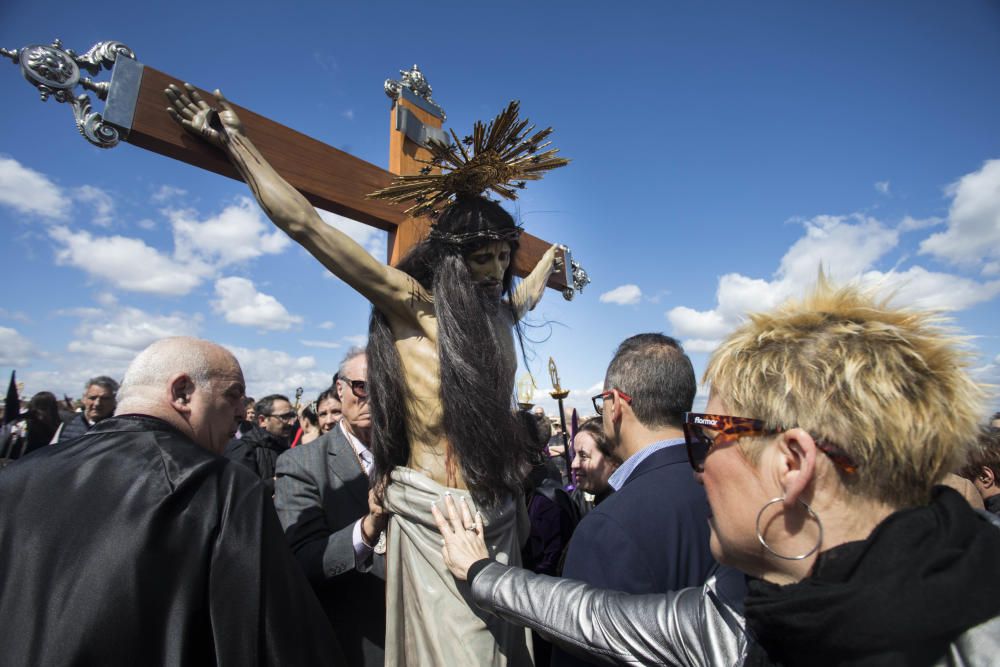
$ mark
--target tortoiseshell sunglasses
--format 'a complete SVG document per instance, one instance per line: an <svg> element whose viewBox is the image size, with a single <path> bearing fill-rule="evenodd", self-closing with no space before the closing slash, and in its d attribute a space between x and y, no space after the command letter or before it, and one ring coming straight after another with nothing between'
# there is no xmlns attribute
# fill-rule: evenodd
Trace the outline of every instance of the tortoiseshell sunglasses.
<svg viewBox="0 0 1000 667"><path fill-rule="evenodd" d="M706 457L713 447L737 441L741 438L778 434L787 429L768 429L763 421L751 418L689 412L684 414L683 430L689 462L696 472L703 472ZM817 447L827 455L833 463L846 473L851 474L856 472L857 466L846 453L828 442L816 440ZM714 436L707 435L706 430L714 432Z"/></svg>

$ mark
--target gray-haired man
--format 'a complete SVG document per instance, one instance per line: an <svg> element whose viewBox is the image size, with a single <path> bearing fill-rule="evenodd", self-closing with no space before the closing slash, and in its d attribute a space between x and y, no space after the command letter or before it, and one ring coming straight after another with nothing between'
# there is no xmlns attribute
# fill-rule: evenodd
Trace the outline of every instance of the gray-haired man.
<svg viewBox="0 0 1000 667"><path fill-rule="evenodd" d="M81 412L76 413L67 421L63 422L52 439L52 444L69 441L83 435L98 422L113 415L116 405L116 397L119 387L118 382L107 376L97 376L89 380L86 384L82 399L83 407Z"/></svg>

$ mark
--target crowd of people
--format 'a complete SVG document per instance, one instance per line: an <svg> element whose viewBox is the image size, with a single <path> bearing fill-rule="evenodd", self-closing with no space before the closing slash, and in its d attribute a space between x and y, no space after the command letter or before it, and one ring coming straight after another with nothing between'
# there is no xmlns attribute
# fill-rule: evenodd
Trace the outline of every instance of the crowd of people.
<svg viewBox="0 0 1000 667"><path fill-rule="evenodd" d="M53 394L38 393L23 412L7 407L0 472L0 660L5 665L274 665L509 666L601 664L746 665L992 665L1000 653L1000 448L997 426L983 420L987 393L971 376L962 342L937 324L936 315L889 305L855 286L832 287L822 275L807 297L750 317L713 351L702 382L711 390L703 413L693 411L698 379L680 342L660 333L639 333L621 342L605 368L603 390L591 398L596 415L571 433L557 433L545 414L514 409L514 379L522 318L536 305L563 260L551 246L520 283L513 278L521 228L483 189L506 195L563 163L511 104L488 128L478 123L452 173L404 180L373 194L437 211L431 231L394 267L383 265L318 214L263 158L220 93L213 108L193 88L172 86L166 92L172 118L229 158L273 222L373 304L367 347L349 350L328 389L304 405L277 393L249 400L239 360L217 343L191 338L160 339L133 358L120 384L104 376L87 381L80 410L63 415ZM456 147L432 144L437 165L458 161Z"/></svg>
<svg viewBox="0 0 1000 667"><path fill-rule="evenodd" d="M539 408L516 415L535 452L524 470L519 511L525 518L519 557L498 560L484 542L483 516L448 492L435 500L432 512L445 543L440 556L457 580L469 583L467 603L514 626L531 628L532 664L992 664L1000 643L995 565L1000 545L1000 464L1000 414L985 423L976 411L983 393L964 370L961 347L920 314L882 307L855 290L823 287L808 300L753 317L713 354L705 378L712 390L705 413L692 413L696 382L690 361L677 341L660 334L639 334L622 342L605 371L605 390L592 399L598 416L584 420L570 437L568 476L555 464L568 458L552 420ZM179 338L162 340L135 357L121 385L104 375L87 381L77 411L39 391L5 430L3 455L16 463L0 471L0 558L0 613L10 629L0 642L11 664L297 664L386 665L386 533L389 518L375 472L366 349L349 350L327 391L299 406L280 393L249 399L236 358L207 341ZM952 473L973 489L981 510L974 510Z"/></svg>

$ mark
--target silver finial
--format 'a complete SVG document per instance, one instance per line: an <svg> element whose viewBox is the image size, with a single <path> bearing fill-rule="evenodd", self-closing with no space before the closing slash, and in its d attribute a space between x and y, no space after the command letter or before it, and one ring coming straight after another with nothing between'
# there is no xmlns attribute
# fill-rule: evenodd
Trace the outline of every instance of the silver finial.
<svg viewBox="0 0 1000 667"><path fill-rule="evenodd" d="M81 68L95 77L103 69L110 70L119 56L135 59L135 54L124 44L114 41L99 42L81 56L70 49L63 48L61 41L57 39L50 45L30 45L14 51L0 48L0 54L18 64L25 79L38 89L42 101L46 101L51 97L60 102L71 105L78 131L91 143L102 148L111 148L121 140L118 130L106 123L100 113L92 111L91 101L87 92L74 96L74 90L77 86L94 93L100 100L107 100L110 83L98 82L81 75Z"/></svg>
<svg viewBox="0 0 1000 667"><path fill-rule="evenodd" d="M397 102L404 89L421 99L423 103L430 107L429 111L440 117L442 121L446 120L446 115L443 109L431 99L432 89L423 73L419 69L418 65L414 64L410 70L400 70L400 81L386 79L384 89L388 97Z"/></svg>

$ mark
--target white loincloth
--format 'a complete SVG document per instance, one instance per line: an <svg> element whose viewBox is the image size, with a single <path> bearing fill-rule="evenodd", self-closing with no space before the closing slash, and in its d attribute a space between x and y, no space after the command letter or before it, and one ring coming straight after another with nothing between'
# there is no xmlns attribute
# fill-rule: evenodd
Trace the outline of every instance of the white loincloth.
<svg viewBox="0 0 1000 667"><path fill-rule="evenodd" d="M530 648L530 632L476 609L469 598L468 583L456 581L443 563L441 538L431 513L431 502L443 501L445 492L450 492L456 501L466 498L473 513L476 507L467 491L444 487L422 474L406 467L395 467L385 495L385 506L392 514L388 528L386 601L387 613L385 664L391 667L468 666L517 667L534 665ZM491 513L483 512L485 538L491 557L502 563L520 565L520 533L528 533L527 512L512 498Z"/></svg>

